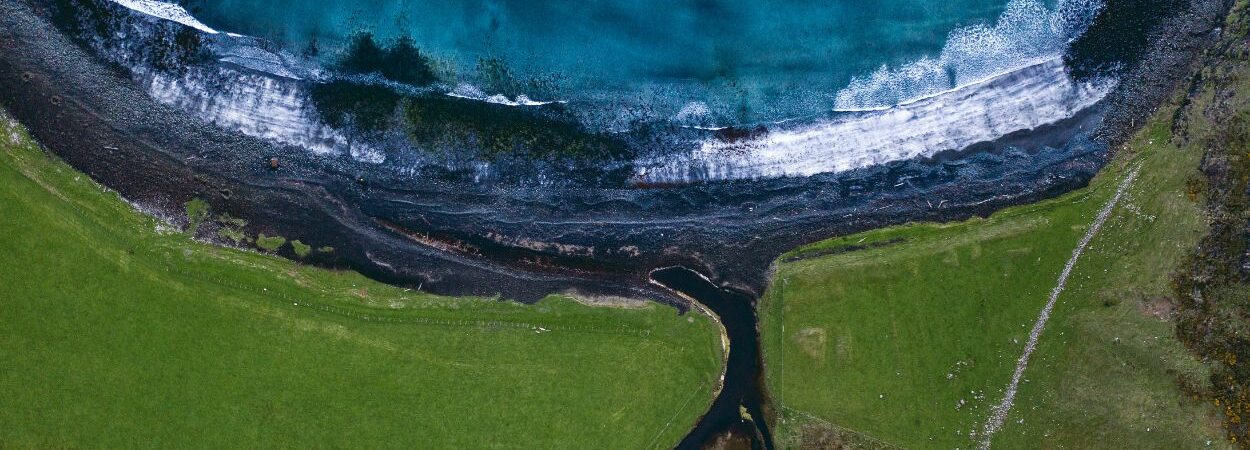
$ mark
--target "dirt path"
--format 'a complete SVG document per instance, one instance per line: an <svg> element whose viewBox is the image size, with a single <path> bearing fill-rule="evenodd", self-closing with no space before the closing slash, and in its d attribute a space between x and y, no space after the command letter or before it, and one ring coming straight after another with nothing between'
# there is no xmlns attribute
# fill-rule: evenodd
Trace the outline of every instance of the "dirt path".
<svg viewBox="0 0 1250 450"><path fill-rule="evenodd" d="M1140 167L1134 167L1131 171L1120 183L1114 195L1098 214L1086 233L1073 251L1050 294L1049 299L1039 315L1030 333L1022 354L1017 361L1012 378L1006 389L1002 402L993 409L990 417L985 424L979 448L983 450L989 449L994 435L1002 426L1014 403L1020 381L1056 303L1058 298L1063 291L1075 265L1084 251L1101 228L1139 173Z"/></svg>

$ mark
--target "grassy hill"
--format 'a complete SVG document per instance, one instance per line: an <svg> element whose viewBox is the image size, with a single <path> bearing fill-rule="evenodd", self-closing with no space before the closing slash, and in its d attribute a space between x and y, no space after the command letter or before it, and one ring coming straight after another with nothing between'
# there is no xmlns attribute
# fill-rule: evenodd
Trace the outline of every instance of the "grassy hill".
<svg viewBox="0 0 1250 450"><path fill-rule="evenodd" d="M192 447L615 448L668 448L681 439L708 405L723 362L718 326L708 318L651 304L629 307L592 307L554 296L533 306L492 299L437 297L378 284L353 273L320 270L258 253L212 246L188 239L185 233L143 214L71 167L47 157L11 118L0 116L0 448L101 447ZM188 204L193 222L206 216L201 205Z"/></svg>

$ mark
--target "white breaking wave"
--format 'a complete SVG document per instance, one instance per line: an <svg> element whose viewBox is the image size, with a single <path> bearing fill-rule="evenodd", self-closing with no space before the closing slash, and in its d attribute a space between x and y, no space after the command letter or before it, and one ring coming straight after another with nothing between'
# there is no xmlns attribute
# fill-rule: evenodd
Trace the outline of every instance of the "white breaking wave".
<svg viewBox="0 0 1250 450"><path fill-rule="evenodd" d="M731 142L708 137L691 153L637 161L635 179L642 182L672 183L709 179L730 179L802 176L844 171L893 161L929 156L1061 121L1099 102L1114 86L1114 81L1076 83L1067 74L1061 57L1070 41L1082 33L1102 6L1102 0L1062 0L1051 10L1037 0L1011 0L995 25L966 27L952 32L941 54L892 69L885 67L866 77L856 79L837 94L836 109L847 114L805 125L780 124L762 136ZM216 69L211 75L198 68L181 77L155 73L141 73L150 94L164 103L189 110L208 122L249 135L324 153L348 154L359 160L380 163L386 155L323 123L308 100L306 89L296 80L319 77L317 71L299 67L285 53L277 54L243 44L224 48L219 60L286 79L281 79L230 69ZM132 10L185 25L207 33L217 33L176 4L154 0L110 0ZM487 95L472 85L462 84L444 95L510 106L536 106L563 102L535 101L526 96ZM697 102L688 104L670 120L687 127L707 129L708 106Z"/></svg>
<svg viewBox="0 0 1250 450"><path fill-rule="evenodd" d="M676 183L707 179L731 179L800 176L843 171L899 160L932 156L942 151L962 149L981 142L992 141L1013 132L1033 129L1069 118L1103 99L1116 84L1110 80L1076 84L1068 75L1060 57L978 84L886 110L861 113L850 119L833 119L799 128L773 131L759 138L737 142L708 138L692 154L639 163L635 179L643 182Z"/></svg>
<svg viewBox="0 0 1250 450"><path fill-rule="evenodd" d="M305 78L295 70L304 71L288 55L275 53L247 43L248 36L227 31L226 35L234 39L238 45L228 46L218 60L225 62L287 78L298 79ZM153 17L174 22L211 34L219 34L219 32L199 21L181 6L171 3L154 0L109 0L115 3L136 12Z"/></svg>
<svg viewBox="0 0 1250 450"><path fill-rule="evenodd" d="M1061 58L1072 40L1082 35L1103 6L1103 0L1059 0L1052 10L1040 0L1010 0L995 24L966 27L951 32L941 53L894 68L884 67L867 76L856 78L836 95L834 111L855 114L851 119L833 119L802 127L774 131L763 137L733 143L708 138L692 154L639 162L635 179L644 182L686 182L703 179L729 179L801 176L843 171L894 161L934 155L942 151L962 149L980 142L992 141L1010 133L1059 122L1102 100L1116 84L1109 80L1077 84L1067 74Z"/></svg>
<svg viewBox="0 0 1250 450"><path fill-rule="evenodd" d="M694 127L699 127L712 116L711 110L705 102L688 102L683 108L669 119L674 122Z"/></svg>
<svg viewBox="0 0 1250 450"><path fill-rule="evenodd" d="M941 53L935 57L926 57L896 68L882 67L870 75L853 79L850 85L836 93L835 109L841 111L858 111L884 109L981 82L1047 60L1061 56L1071 41L1083 33L1103 6L1102 0L1059 0L1054 9L1048 9L1040 0L1011 0L994 26L978 25L957 29L949 35Z"/></svg>
<svg viewBox="0 0 1250 450"><path fill-rule="evenodd" d="M154 0L110 0L113 2L124 7L143 14L175 22L190 27L197 29L206 33L217 34L217 31L199 21L181 6L166 2Z"/></svg>
<svg viewBox="0 0 1250 450"><path fill-rule="evenodd" d="M501 94L487 95L475 86L462 83L453 90L444 94L451 97L509 106L541 106L556 103L564 103L564 101L537 101L530 99L526 94L519 94L513 100Z"/></svg>
<svg viewBox="0 0 1250 450"><path fill-rule="evenodd" d="M146 84L148 94L162 103L191 112L207 122L251 136L299 147L321 154L347 154L363 162L380 163L386 159L382 152L367 145L350 140L340 132L320 121L315 110L309 103L305 89L297 82L221 68L216 74L205 74L198 70L190 70L185 76L175 77L161 73L146 73L141 77Z"/></svg>
<svg viewBox="0 0 1250 450"><path fill-rule="evenodd" d="M219 60L257 73L225 67L207 68L192 67L179 76L152 70L131 60L132 55L123 51L112 56L130 66L151 97L162 103L188 111L206 122L250 136L306 149L317 154L342 154L363 162L380 163L385 162L385 154L372 146L354 141L338 130L323 123L308 97L306 84L298 82L309 76L316 76L316 72L301 66L288 54L271 52L251 44L246 36L227 32L232 40L217 49ZM174 22L211 34L219 33L198 21L179 5L153 0L110 0L139 13Z"/></svg>
<svg viewBox="0 0 1250 450"><path fill-rule="evenodd" d="M301 75L296 73L293 69L300 69L295 63L282 55L251 45L238 45L223 50L218 60L250 69L275 75L281 77L297 80L304 79Z"/></svg>

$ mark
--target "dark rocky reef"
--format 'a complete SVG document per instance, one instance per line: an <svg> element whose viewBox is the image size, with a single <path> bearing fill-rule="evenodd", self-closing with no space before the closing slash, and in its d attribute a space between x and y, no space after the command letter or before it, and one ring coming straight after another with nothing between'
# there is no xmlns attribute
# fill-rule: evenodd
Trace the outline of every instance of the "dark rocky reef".
<svg viewBox="0 0 1250 450"><path fill-rule="evenodd" d="M383 47L377 43L371 33L361 32L353 36L349 47L337 67L348 74L367 74L376 73L390 80L415 86L425 86L438 81L430 60L415 44L410 36L402 36L389 46Z"/></svg>

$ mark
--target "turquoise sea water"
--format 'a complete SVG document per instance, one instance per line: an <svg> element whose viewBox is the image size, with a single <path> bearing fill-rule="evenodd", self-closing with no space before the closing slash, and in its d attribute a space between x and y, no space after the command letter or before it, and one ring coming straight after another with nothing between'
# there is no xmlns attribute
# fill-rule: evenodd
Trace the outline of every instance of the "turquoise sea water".
<svg viewBox="0 0 1250 450"><path fill-rule="evenodd" d="M324 58L332 58L353 33L367 29L384 42L405 34L460 77L471 80L481 58L499 58L517 77L545 79L556 88L530 96L559 96L561 100L612 103L653 115L676 115L693 102L703 103L718 122L752 122L790 118L833 108L837 92L858 76L862 77L883 66L895 67L941 52L951 31L980 24L992 26L1007 6L1007 0L820 0L679 0L675 1L461 0L422 1L404 0L194 0L185 2L195 16L217 29L267 38L298 52L315 39ZM687 113L701 113L703 108L696 103Z"/></svg>

